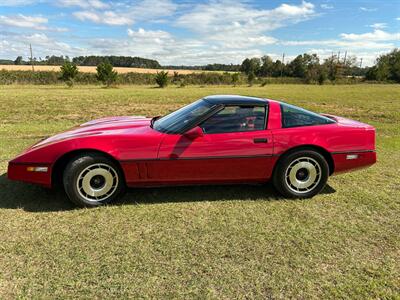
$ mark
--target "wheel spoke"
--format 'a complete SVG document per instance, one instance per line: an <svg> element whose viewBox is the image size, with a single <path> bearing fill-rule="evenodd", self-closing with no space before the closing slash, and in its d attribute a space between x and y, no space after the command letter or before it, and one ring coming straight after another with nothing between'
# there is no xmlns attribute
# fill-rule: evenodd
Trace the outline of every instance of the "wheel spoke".
<svg viewBox="0 0 400 300"><path fill-rule="evenodd" d="M321 179L321 167L317 161L310 157L301 157L292 161L286 170L285 174L285 178L287 186L293 191L297 193L306 193L312 190L317 186Z"/></svg>
<svg viewBox="0 0 400 300"><path fill-rule="evenodd" d="M85 200L90 201L104 201L113 194L116 190L118 186L118 175L116 171L110 166L106 164L101 163L97 163L89 166L84 169L79 175L76 183L78 192Z"/></svg>

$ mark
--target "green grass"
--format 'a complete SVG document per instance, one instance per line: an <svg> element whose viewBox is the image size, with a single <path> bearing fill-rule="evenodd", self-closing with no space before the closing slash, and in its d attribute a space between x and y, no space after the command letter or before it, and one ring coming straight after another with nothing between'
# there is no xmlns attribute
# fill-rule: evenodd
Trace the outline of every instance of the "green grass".
<svg viewBox="0 0 400 300"><path fill-rule="evenodd" d="M268 85L264 87L195 87L158 89L143 86L109 89L87 86L70 89L59 86L4 86L0 87L0 193L0 298L181 298L316 298L399 298L400 291L400 85L313 86L309 85ZM270 185L161 188L132 190L118 203L112 206L90 209L74 209L61 191L49 191L39 187L8 181L5 174L8 160L40 138L94 118L113 115L154 115L163 114L205 95L226 93L258 96L280 99L317 111L341 115L372 124L377 128L378 163L371 168L330 178L326 190L311 200L285 200L278 196Z"/></svg>

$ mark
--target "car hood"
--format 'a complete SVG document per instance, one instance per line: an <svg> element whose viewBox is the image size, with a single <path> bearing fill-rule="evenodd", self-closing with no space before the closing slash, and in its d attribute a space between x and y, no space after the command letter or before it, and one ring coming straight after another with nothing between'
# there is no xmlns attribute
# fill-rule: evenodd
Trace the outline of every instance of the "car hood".
<svg viewBox="0 0 400 300"><path fill-rule="evenodd" d="M87 122L64 132L55 135L44 139L32 146L31 148L39 147L63 140L91 136L118 135L122 135L126 134L133 135L142 133L147 130L151 130L150 125L151 118L148 118L140 116L124 116L122 117L113 117L103 118Z"/></svg>

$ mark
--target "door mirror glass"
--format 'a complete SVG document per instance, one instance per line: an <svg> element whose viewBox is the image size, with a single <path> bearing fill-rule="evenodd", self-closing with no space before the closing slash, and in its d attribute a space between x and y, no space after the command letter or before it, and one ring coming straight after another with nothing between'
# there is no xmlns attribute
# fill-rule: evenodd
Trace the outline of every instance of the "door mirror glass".
<svg viewBox="0 0 400 300"><path fill-rule="evenodd" d="M184 133L184 136L188 138L193 140L204 135L203 130L198 126L197 126L193 128Z"/></svg>

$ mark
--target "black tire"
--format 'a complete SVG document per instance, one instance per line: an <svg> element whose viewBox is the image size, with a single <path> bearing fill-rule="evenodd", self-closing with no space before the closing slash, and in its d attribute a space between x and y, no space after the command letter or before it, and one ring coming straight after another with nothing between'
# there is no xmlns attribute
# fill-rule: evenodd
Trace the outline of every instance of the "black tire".
<svg viewBox="0 0 400 300"><path fill-rule="evenodd" d="M276 167L273 176L273 184L280 194L289 198L311 198L317 194L325 187L329 174L329 166L323 155L316 151L312 150L301 150L289 153L283 156Z"/></svg>
<svg viewBox="0 0 400 300"><path fill-rule="evenodd" d="M63 174L63 183L65 191L68 197L72 202L81 207L95 207L113 202L125 191L125 183L123 174L119 166L113 161L105 156L98 153L86 153L75 157L67 164Z"/></svg>

